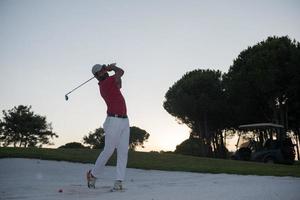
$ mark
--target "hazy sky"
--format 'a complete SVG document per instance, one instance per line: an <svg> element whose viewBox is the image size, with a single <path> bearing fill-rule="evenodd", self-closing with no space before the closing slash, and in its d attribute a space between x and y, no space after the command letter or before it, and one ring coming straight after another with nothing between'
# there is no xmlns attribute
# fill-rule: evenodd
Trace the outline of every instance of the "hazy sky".
<svg viewBox="0 0 300 200"><path fill-rule="evenodd" d="M53 129L60 137L54 141L56 147L72 141L82 142L82 137L102 125L106 115L106 105L100 97L96 79L69 95L69 101L64 100L64 94L91 77L92 64L116 62L124 71L122 92L126 99L131 126L138 126L151 134L144 150L174 150L176 146L189 137L189 129L184 125L179 125L163 108L164 96L170 86L187 72L199 68L208 68L227 72L233 61L241 51L271 36L287 36L300 42L300 0L254 0L250 1L236 0L213 1L189 0L112 0L108 1L76 0L0 0L0 110L7 110L19 105L32 105L33 112L47 117L47 121L52 123Z"/></svg>

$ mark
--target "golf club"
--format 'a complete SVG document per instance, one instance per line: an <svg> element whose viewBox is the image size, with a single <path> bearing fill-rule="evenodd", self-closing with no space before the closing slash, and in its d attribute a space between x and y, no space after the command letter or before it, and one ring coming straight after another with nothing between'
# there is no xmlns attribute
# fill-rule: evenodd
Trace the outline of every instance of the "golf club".
<svg viewBox="0 0 300 200"><path fill-rule="evenodd" d="M65 95L65 99L67 102L68 98L68 95L74 91L88 82L95 78L94 75L93 77L81 84L66 94Z"/></svg>

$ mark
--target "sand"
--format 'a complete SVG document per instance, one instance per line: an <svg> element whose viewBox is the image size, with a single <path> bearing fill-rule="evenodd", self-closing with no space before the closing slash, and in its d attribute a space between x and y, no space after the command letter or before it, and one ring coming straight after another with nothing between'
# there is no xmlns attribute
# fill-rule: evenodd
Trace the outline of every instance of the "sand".
<svg viewBox="0 0 300 200"><path fill-rule="evenodd" d="M201 199L206 200L276 200L280 199L289 200L300 200L300 178L288 177L256 176L231 175L227 174L209 174L182 172L174 172L151 170L128 169L126 179L124 183L126 190L122 192L110 192L110 189L113 184L115 173L115 167L106 167L102 178L97 181L96 189L88 189L85 180L85 172L93 166L90 164L84 164L56 161L51 161L32 159L16 159L6 158L0 160L0 199L7 200L12 199L16 200L20 199L37 200L54 200L58 199L71 200L81 199L90 200L175 200L197 200Z"/></svg>

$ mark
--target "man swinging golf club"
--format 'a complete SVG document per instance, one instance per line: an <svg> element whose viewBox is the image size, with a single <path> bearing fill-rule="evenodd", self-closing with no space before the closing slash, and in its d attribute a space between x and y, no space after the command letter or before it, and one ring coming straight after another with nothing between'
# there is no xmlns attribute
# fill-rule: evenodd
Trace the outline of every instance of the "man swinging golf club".
<svg viewBox="0 0 300 200"><path fill-rule="evenodd" d="M129 136L130 132L125 100L120 90L122 85L121 78L125 72L121 68L117 67L115 63L107 65L103 65L97 64L93 66L92 71L93 75L98 79L99 83L98 83L101 95L107 105L107 116L103 126L105 134L105 146L103 150L97 159L95 164L93 168L87 172L87 182L89 188L95 188L95 183L97 178L101 177L103 171L106 163L113 153L116 148L117 150L117 155L116 178L114 185L113 190L123 190L122 181L124 181L127 162L128 154ZM108 71L114 71L114 75L109 76Z"/></svg>

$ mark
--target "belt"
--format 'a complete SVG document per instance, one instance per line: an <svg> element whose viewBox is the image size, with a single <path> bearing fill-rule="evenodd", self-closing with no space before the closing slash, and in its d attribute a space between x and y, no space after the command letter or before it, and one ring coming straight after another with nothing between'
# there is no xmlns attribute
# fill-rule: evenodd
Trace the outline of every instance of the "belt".
<svg viewBox="0 0 300 200"><path fill-rule="evenodd" d="M107 114L108 117L112 117L121 118L128 118L127 115L123 115L113 114Z"/></svg>

